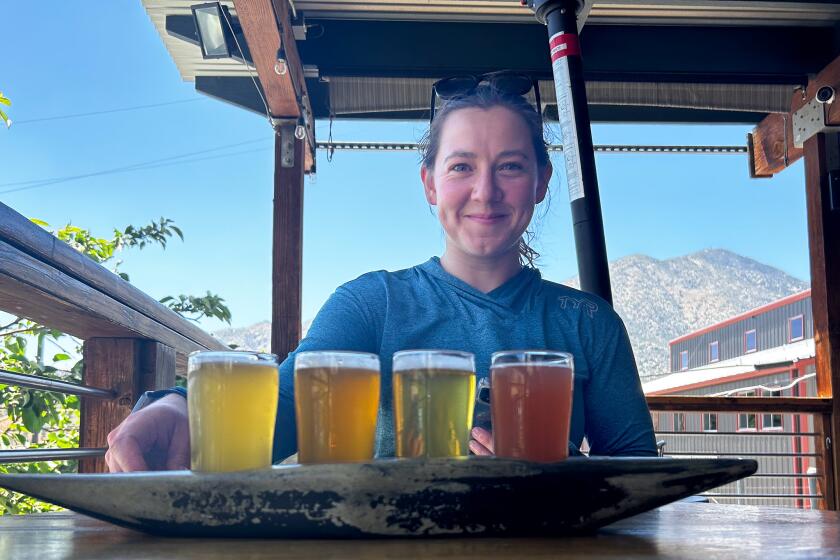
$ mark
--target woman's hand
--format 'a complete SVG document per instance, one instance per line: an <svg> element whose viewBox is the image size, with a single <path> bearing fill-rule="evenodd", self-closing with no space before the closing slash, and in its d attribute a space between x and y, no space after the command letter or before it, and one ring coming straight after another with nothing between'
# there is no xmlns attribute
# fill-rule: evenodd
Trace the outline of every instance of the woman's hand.
<svg viewBox="0 0 840 560"><path fill-rule="evenodd" d="M171 470L190 469L190 444L187 402L182 396L172 394L164 397L135 413L131 414L107 436L109 448L104 456L110 472L124 472L154 470Z"/></svg>
<svg viewBox="0 0 840 560"><path fill-rule="evenodd" d="M469 448L475 455L488 456L494 455L492 432L480 427L474 427L471 431L471 439L469 443Z"/></svg>

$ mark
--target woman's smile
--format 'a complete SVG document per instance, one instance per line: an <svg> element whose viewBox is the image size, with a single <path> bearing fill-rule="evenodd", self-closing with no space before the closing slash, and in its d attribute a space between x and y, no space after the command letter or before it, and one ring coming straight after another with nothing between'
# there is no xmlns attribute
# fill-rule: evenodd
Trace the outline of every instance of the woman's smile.
<svg viewBox="0 0 840 560"><path fill-rule="evenodd" d="M494 225L503 222L508 217L509 213L495 212L472 212L464 214L465 218L475 223L483 225Z"/></svg>

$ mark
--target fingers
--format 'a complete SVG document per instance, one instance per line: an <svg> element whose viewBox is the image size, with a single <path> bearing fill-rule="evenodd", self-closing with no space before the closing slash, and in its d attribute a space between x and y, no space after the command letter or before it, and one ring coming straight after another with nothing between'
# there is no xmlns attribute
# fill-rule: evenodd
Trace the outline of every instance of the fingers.
<svg viewBox="0 0 840 560"><path fill-rule="evenodd" d="M145 471L150 469L147 464L141 447L133 435L129 435L124 437L119 437L116 441L116 448L113 456L121 473L122 472Z"/></svg>
<svg viewBox="0 0 840 560"><path fill-rule="evenodd" d="M479 427L474 427L471 431L472 438L491 452L492 454L494 450L492 432L483 428Z"/></svg>
<svg viewBox="0 0 840 560"><path fill-rule="evenodd" d="M492 434L490 431L479 427L472 428L471 434L472 438L469 443L470 449L475 455L489 456L494 455L493 449Z"/></svg>
<svg viewBox="0 0 840 560"><path fill-rule="evenodd" d="M179 423L176 426L171 438L169 447L167 451L167 458L165 464L166 470L182 470L190 468L190 450L189 427L188 423Z"/></svg>
<svg viewBox="0 0 840 560"><path fill-rule="evenodd" d="M184 403L165 402L165 398L136 413L130 414L118 427L108 434L107 438L109 446L105 459L110 472L116 473L168 468L184 468L189 466L189 432L187 416ZM174 453L173 457L169 456L170 451Z"/></svg>

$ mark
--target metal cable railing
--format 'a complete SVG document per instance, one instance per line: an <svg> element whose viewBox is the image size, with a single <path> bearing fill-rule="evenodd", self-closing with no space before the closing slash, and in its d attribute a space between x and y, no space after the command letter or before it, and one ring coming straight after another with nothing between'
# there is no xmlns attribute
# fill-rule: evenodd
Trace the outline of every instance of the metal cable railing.
<svg viewBox="0 0 840 560"><path fill-rule="evenodd" d="M0 368L0 384L22 387L98 399L112 399L116 397L116 392L106 389L23 374ZM39 448L35 449L0 449L0 464L71 460L93 457L99 457L105 454L107 448L73 448L51 449Z"/></svg>
<svg viewBox="0 0 840 560"><path fill-rule="evenodd" d="M745 479L699 494L709 499L741 503L769 503L793 507L821 507L827 503L825 493L827 481L822 460L824 455L817 445L824 437L817 424L813 426L805 423L802 430L776 429L737 431L737 423L731 431L701 431L694 425L692 431L670 430L655 431L658 442L663 448L663 455L685 459L717 457L757 459L760 468L757 473ZM740 410L732 410L731 414L745 414Z"/></svg>
<svg viewBox="0 0 840 560"><path fill-rule="evenodd" d="M110 399L116 396L115 392L110 390L67 382L12 372L4 369L0 369L0 383L4 384L74 395L92 398Z"/></svg>
<svg viewBox="0 0 840 560"><path fill-rule="evenodd" d="M4 450L0 451L0 464L37 462L42 461L50 461L73 460L84 458L104 456L108 448L78 448L56 449L42 449L9 450Z"/></svg>

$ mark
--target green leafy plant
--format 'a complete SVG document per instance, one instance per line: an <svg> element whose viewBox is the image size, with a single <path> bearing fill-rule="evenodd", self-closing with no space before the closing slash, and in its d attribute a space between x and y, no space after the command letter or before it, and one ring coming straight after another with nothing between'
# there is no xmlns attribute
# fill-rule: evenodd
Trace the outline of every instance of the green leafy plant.
<svg viewBox="0 0 840 560"><path fill-rule="evenodd" d="M8 129L11 126L12 122L4 111L0 108L0 118L6 125ZM7 98L0 91L0 104L7 106L11 106L11 101Z"/></svg>
<svg viewBox="0 0 840 560"><path fill-rule="evenodd" d="M79 399L75 396L16 387L0 384L0 448L72 448L79 446ZM80 383L83 361L72 357L81 355L81 341L54 329L50 329L23 318L17 318L0 328L0 370ZM33 221L95 262L108 266L125 280L129 280L128 275L117 270L122 262L117 259L119 252L130 247L142 249L152 246L165 247L175 237L184 240L183 232L169 219L161 218L145 226L114 229L110 237L97 237L90 230L69 224L52 231L49 224L40 220ZM220 296L208 292L203 296L166 296L160 301L186 318L196 320L210 316L230 323L231 313ZM25 496L0 489L0 514L20 514L61 509ZM0 473L62 473L75 471L77 467L75 460L16 464L0 464ZM55 366L66 362L69 367L61 370Z"/></svg>

